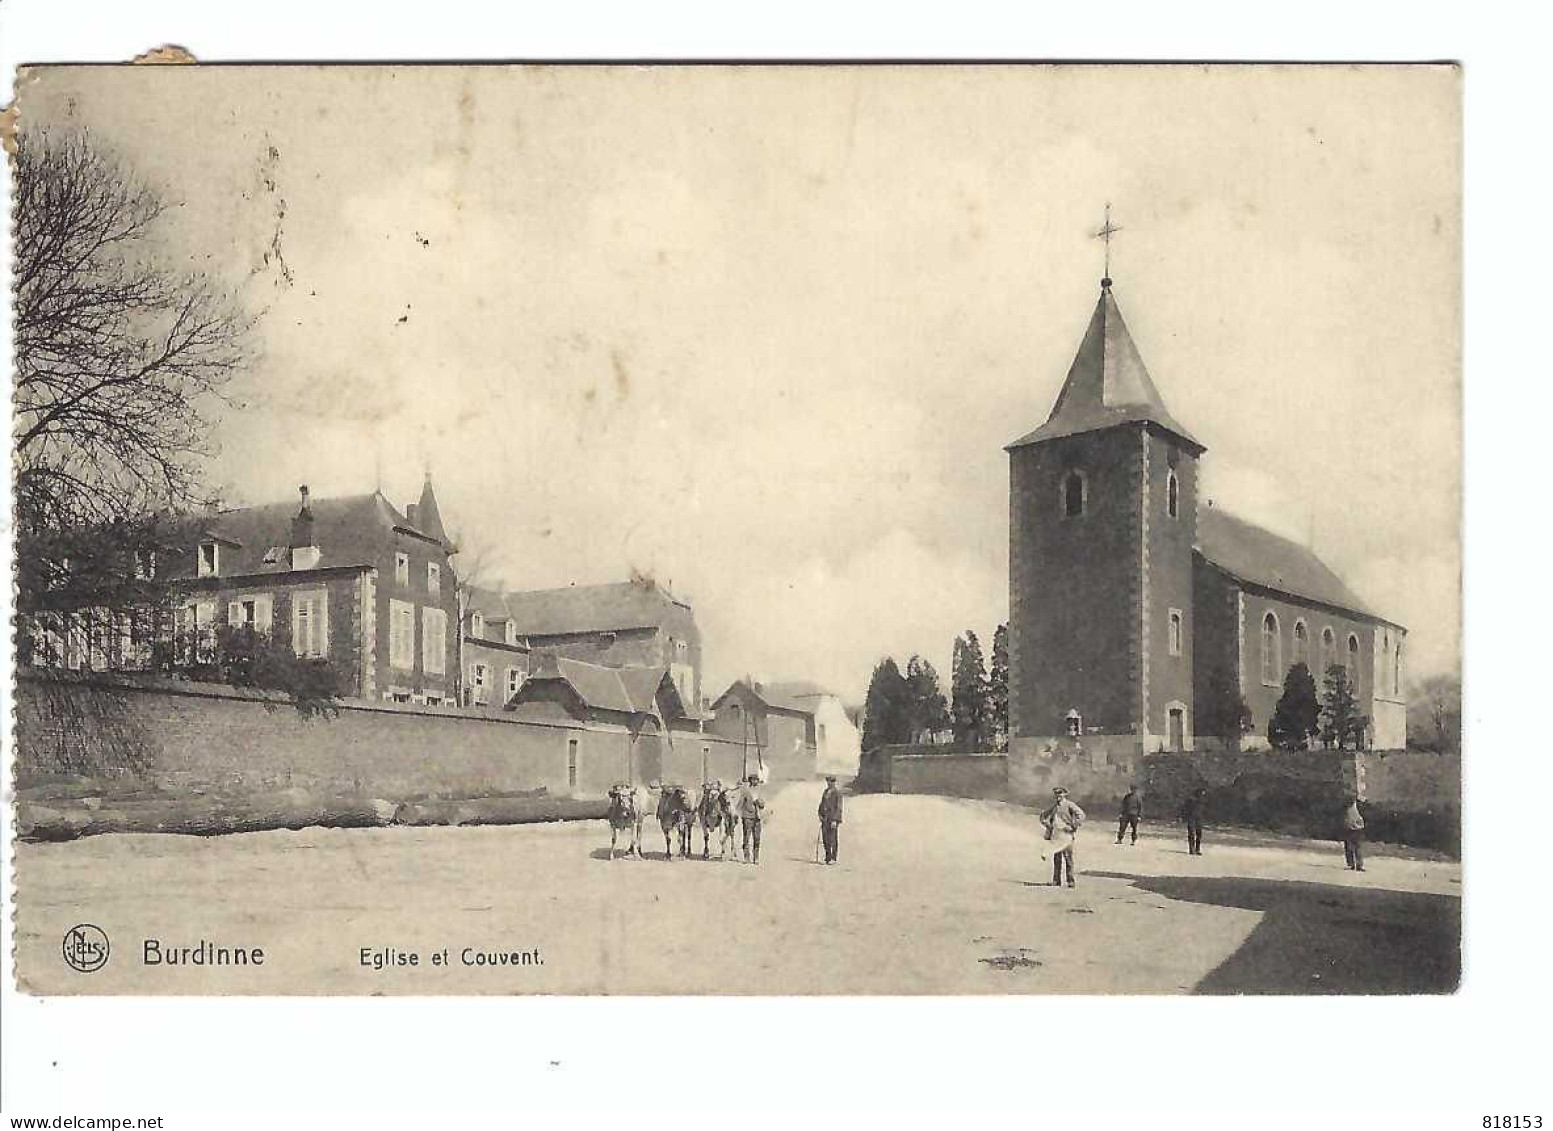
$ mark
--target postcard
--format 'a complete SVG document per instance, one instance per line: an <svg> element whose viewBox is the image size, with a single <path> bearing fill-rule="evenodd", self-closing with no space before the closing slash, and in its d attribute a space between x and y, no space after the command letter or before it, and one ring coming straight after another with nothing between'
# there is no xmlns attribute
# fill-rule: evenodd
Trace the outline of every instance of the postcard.
<svg viewBox="0 0 1553 1131"><path fill-rule="evenodd" d="M33 995L596 995L1451 994L1461 978L1461 72L1450 65L208 65L34 66L22 70L8 145L14 197L14 896L17 986Z"/></svg>

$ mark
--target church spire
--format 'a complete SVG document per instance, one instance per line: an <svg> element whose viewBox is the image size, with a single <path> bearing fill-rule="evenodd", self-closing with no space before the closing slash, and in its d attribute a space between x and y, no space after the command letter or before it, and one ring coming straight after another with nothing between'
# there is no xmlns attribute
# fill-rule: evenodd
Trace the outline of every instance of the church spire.
<svg viewBox="0 0 1553 1131"><path fill-rule="evenodd" d="M1102 279L1101 294L1066 379L1046 423L1007 446L1011 449L1056 438L1130 423L1149 422L1171 432L1199 450L1204 447L1170 414L1151 378L1123 320L1108 275Z"/></svg>

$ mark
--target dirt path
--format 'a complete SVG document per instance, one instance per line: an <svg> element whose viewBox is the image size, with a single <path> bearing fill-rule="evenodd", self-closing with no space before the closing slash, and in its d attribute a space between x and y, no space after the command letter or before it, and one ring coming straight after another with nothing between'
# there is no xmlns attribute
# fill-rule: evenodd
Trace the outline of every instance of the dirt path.
<svg viewBox="0 0 1553 1131"><path fill-rule="evenodd" d="M1424 992L1450 989L1459 968L1460 869L1458 864L1377 857L1363 876L1345 871L1336 846L1294 841L1285 846L1215 844L1210 828L1204 857L1188 857L1183 840L1148 830L1137 846L1113 844L1114 826L1096 818L1079 837L1077 891L1050 889L1034 816L1007 807L918 795L849 797L838 866L814 864L818 786L803 784L774 795L761 866L691 859L654 859L609 863L603 823L479 828L316 829L224 837L100 836L69 843L19 845L18 952L25 989L54 993L767 993ZM146 938L172 946L263 947L262 967L147 966L142 960ZM74 973L60 957L64 931L82 921L103 927L115 948L108 965L92 974ZM522 965L465 965L465 947L484 954L527 954ZM372 969L371 951L418 955L418 965Z"/></svg>

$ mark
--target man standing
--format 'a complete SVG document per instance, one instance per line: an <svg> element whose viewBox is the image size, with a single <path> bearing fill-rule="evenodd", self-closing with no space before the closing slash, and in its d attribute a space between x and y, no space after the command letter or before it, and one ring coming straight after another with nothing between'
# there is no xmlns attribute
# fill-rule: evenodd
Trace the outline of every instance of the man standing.
<svg viewBox="0 0 1553 1131"><path fill-rule="evenodd" d="M1116 843L1122 844L1124 832L1130 828L1132 845L1137 843L1138 824L1143 812L1142 799L1135 784L1129 783L1129 789L1122 799Z"/></svg>
<svg viewBox="0 0 1553 1131"><path fill-rule="evenodd" d="M742 851L746 862L758 865L759 859L762 822L765 814L765 801L760 792L760 780L758 774L750 774L740 791L736 808L742 824Z"/></svg>
<svg viewBox="0 0 1553 1131"><path fill-rule="evenodd" d="M1343 835L1346 867L1351 870L1364 871L1362 844L1364 837L1365 821L1359 809L1357 796L1350 795L1343 819Z"/></svg>
<svg viewBox="0 0 1553 1131"><path fill-rule="evenodd" d="M1041 816L1046 838L1050 842L1053 865L1052 886L1062 886L1064 866L1066 870L1066 883L1069 888L1076 887L1074 872L1074 843L1077 832L1086 818L1083 810L1068 799L1066 788L1058 787L1053 790L1055 802Z"/></svg>
<svg viewBox="0 0 1553 1131"><path fill-rule="evenodd" d="M843 800L841 792L837 787L837 779L835 775L826 775L826 786L819 803L818 814L826 864L835 864L838 853L839 827L843 818Z"/></svg>
<svg viewBox="0 0 1553 1131"><path fill-rule="evenodd" d="M1202 836L1206 794L1206 788L1199 787L1189 795L1182 807L1182 817L1186 824L1190 855L1201 855Z"/></svg>

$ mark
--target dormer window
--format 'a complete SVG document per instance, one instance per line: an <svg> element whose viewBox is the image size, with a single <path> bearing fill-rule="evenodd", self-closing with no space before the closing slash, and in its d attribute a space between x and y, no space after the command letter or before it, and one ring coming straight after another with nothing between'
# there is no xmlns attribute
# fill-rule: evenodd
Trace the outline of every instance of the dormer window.
<svg viewBox="0 0 1553 1131"><path fill-rule="evenodd" d="M1065 719L1067 733L1070 738L1080 738L1084 732L1083 717L1074 709L1070 709Z"/></svg>
<svg viewBox="0 0 1553 1131"><path fill-rule="evenodd" d="M428 563L427 568L427 588L429 593L434 594L440 594L440 566L436 563Z"/></svg>
<svg viewBox="0 0 1553 1131"><path fill-rule="evenodd" d="M288 551L287 547L279 546L275 546L267 549L262 559L263 565L278 565L286 558Z"/></svg>
<svg viewBox="0 0 1553 1131"><path fill-rule="evenodd" d="M470 634L475 637L484 637L484 619L482 614L478 612L471 613L470 626Z"/></svg>
<svg viewBox="0 0 1553 1131"><path fill-rule="evenodd" d="M409 556L406 552L400 551L395 553L395 579L398 586L407 588L409 584Z"/></svg>
<svg viewBox="0 0 1553 1131"><path fill-rule="evenodd" d="M510 645L516 645L518 641L518 635L515 621L509 620L505 623L504 630L504 634L505 642Z"/></svg>
<svg viewBox="0 0 1553 1131"><path fill-rule="evenodd" d="M156 563L155 550L138 550L135 557L135 577L140 580L150 580L155 577Z"/></svg>
<svg viewBox="0 0 1553 1131"><path fill-rule="evenodd" d="M199 544L198 577L215 576L219 574L219 544L212 540Z"/></svg>

